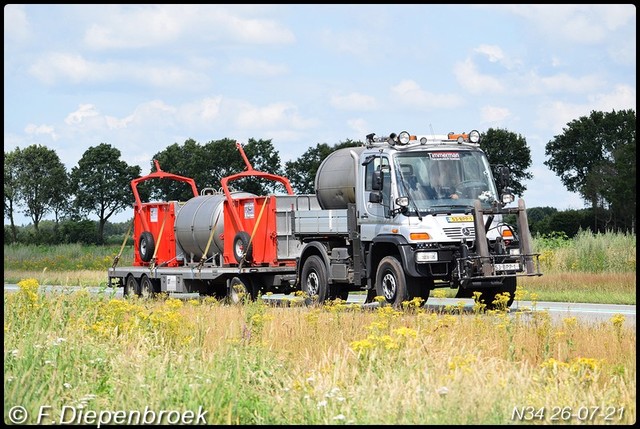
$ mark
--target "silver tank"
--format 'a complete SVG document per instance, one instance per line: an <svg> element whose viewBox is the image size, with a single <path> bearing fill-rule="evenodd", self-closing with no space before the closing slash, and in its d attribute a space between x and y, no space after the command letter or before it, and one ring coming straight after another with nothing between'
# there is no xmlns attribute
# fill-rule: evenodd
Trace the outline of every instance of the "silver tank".
<svg viewBox="0 0 640 429"><path fill-rule="evenodd" d="M318 201L322 209L346 209L348 203L355 203L355 162L350 153L352 151L359 155L364 149L364 147L349 147L336 150L324 159L318 169L315 179L315 190Z"/></svg>
<svg viewBox="0 0 640 429"><path fill-rule="evenodd" d="M191 254L194 259L200 259L204 254L212 230L215 225L215 231L207 252L208 256L223 252L224 244L220 237L224 230L224 223L223 204L225 200L225 194L216 194L212 195L201 195L190 199L181 207L176 216L175 223L175 236L178 243L187 255ZM255 196L254 194L243 192L232 192L232 198Z"/></svg>

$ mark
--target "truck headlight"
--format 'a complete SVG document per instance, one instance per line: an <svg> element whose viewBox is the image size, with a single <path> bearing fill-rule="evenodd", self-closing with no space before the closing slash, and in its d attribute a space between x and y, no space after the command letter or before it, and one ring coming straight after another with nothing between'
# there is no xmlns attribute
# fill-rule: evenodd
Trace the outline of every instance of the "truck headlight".
<svg viewBox="0 0 640 429"><path fill-rule="evenodd" d="M426 252L422 251L420 252L416 252L415 255L415 262L417 263L434 262L438 261L438 256L437 252Z"/></svg>
<svg viewBox="0 0 640 429"><path fill-rule="evenodd" d="M402 131L398 136L398 140L401 145L407 145L409 142L411 137L409 133L406 131Z"/></svg>

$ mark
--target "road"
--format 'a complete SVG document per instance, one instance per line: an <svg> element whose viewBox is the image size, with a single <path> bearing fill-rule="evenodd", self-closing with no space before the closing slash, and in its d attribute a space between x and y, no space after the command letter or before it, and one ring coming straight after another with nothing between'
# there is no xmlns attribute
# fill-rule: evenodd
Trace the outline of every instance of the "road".
<svg viewBox="0 0 640 429"><path fill-rule="evenodd" d="M568 317L575 317L588 323L597 323L608 322L612 316L619 314L625 317L624 325L635 330L636 326L636 305L593 304L582 303L539 302L523 301L513 303L509 314L539 312L547 311L554 321L559 321ZM474 304L473 299L445 298L436 298L430 297L425 308L434 311L442 311L448 306L458 306L459 302L464 302L463 312L472 313ZM57 292L68 293L82 289L81 287L71 286L41 286L41 292ZM122 297L122 287L115 290L92 287L85 287L91 293L104 293L111 294L115 297ZM366 295L351 293L347 302L357 304L363 304ZM271 295L263 298L276 304L287 296L284 295ZM17 291L18 287L14 284L4 284L4 294ZM196 294L177 294L173 297L193 298L199 296ZM366 304L371 307L376 304Z"/></svg>

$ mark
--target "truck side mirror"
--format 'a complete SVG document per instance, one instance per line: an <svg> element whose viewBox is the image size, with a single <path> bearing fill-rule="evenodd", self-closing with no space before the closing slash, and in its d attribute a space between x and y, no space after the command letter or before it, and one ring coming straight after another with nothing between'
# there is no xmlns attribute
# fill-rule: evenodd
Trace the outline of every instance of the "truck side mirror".
<svg viewBox="0 0 640 429"><path fill-rule="evenodd" d="M382 170L374 170L372 173L372 182L371 189L375 191L381 191L383 188L383 184L384 174Z"/></svg>
<svg viewBox="0 0 640 429"><path fill-rule="evenodd" d="M371 192L369 195L369 202L372 203L381 203L382 201L382 197L381 192L377 191L379 192Z"/></svg>
<svg viewBox="0 0 640 429"><path fill-rule="evenodd" d="M497 166L498 174L498 179L500 188L505 188L509 186L510 178L510 172L508 167L503 165L499 165Z"/></svg>

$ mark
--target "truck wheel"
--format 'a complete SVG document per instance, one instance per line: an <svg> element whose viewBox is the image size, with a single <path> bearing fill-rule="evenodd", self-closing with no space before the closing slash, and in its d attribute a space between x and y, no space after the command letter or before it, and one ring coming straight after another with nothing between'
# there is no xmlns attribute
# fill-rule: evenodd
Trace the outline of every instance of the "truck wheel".
<svg viewBox="0 0 640 429"><path fill-rule="evenodd" d="M339 299L343 301L347 301L348 299L349 294L349 290L345 289L345 287L340 287L345 285L342 285L338 284L334 284L330 286L330 291L328 299L330 300L334 300Z"/></svg>
<svg viewBox="0 0 640 429"><path fill-rule="evenodd" d="M503 284L500 286L483 289L479 290L481 293L479 300L486 305L486 310L494 310L499 309L500 305L494 303L496 296L505 292L509 292L509 298L505 305L508 310L513 303L515 298L515 294L517 283L515 277L509 277L504 279Z"/></svg>
<svg viewBox="0 0 640 429"><path fill-rule="evenodd" d="M427 277L422 277L418 278L414 277L406 276L405 279L407 286L408 299L411 300L415 298L420 298L423 300L421 306L426 304L430 295L430 291L434 288L434 282L433 278Z"/></svg>
<svg viewBox="0 0 640 429"><path fill-rule="evenodd" d="M139 295L143 298L151 298L155 296L156 292L155 288L154 281L147 276L148 275L143 275L140 281L140 290Z"/></svg>
<svg viewBox="0 0 640 429"><path fill-rule="evenodd" d="M140 235L138 250L141 258L144 262L148 262L152 259L155 249L155 245L153 236L150 232L146 231Z"/></svg>
<svg viewBox="0 0 640 429"><path fill-rule="evenodd" d="M250 263L252 260L252 247L250 244L250 237L248 233L244 231L239 231L236 235L233 242L233 251L235 260L239 264L243 261Z"/></svg>
<svg viewBox="0 0 640 429"><path fill-rule="evenodd" d="M139 291L139 284L135 277L131 274L127 276L123 289L123 296L126 298L130 298L136 295L138 295Z"/></svg>
<svg viewBox="0 0 640 429"><path fill-rule="evenodd" d="M403 302L409 299L408 294L406 281L404 272L401 264L395 256L386 256L379 262L376 278L376 294L384 297L386 302L399 309Z"/></svg>
<svg viewBox="0 0 640 429"><path fill-rule="evenodd" d="M305 261L301 275L301 289L308 297L304 299L307 304L311 304L316 298L318 303L323 304L328 295L327 270L325 265L320 257L316 255L312 255Z"/></svg>
<svg viewBox="0 0 640 429"><path fill-rule="evenodd" d="M253 282L249 277L242 276L240 277L233 277L229 284L229 290L227 296L229 303L234 304L239 304L247 302L248 300L255 301L257 298L257 292Z"/></svg>

